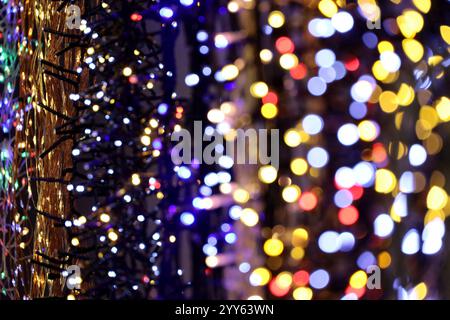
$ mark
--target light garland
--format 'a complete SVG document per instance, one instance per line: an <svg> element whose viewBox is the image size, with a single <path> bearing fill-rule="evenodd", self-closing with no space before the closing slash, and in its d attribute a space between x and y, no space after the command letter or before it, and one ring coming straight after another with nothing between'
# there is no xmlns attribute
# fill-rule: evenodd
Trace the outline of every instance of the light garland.
<svg viewBox="0 0 450 320"><path fill-rule="evenodd" d="M22 187L22 181L14 179L14 170L13 166L15 141L14 142L18 104L17 96L18 60L16 43L19 39L19 31L17 23L21 8L20 4L16 2L2 1L0 5L0 111L1 124L0 141L0 209L2 213L0 219L0 232L1 236L0 245L1 266L0 271L0 293L2 297L13 299L20 298L23 294L23 271L20 264L21 252L20 234L26 235L29 231L27 222L17 212L15 215L15 192Z"/></svg>
<svg viewBox="0 0 450 320"><path fill-rule="evenodd" d="M77 105L76 140L72 153L76 169L74 178L68 186L73 195L75 216L65 223L70 235L71 248L70 255L83 260L83 282L87 283L80 297L101 297L114 298L137 297L149 298L182 297L188 284L183 279L183 269L179 266L180 234L179 227L185 216L183 204L178 202L179 197L184 197L192 174L188 167L171 165L170 157L172 145L170 135L181 128L178 123L184 111L175 91L176 72L173 53L173 45L177 30L174 7L146 1L137 1L132 4L103 1L98 9L97 18L82 28L88 45L87 54L84 60L84 68L89 69L94 83L81 94L72 94L71 99ZM76 298L75 292L68 298Z"/></svg>

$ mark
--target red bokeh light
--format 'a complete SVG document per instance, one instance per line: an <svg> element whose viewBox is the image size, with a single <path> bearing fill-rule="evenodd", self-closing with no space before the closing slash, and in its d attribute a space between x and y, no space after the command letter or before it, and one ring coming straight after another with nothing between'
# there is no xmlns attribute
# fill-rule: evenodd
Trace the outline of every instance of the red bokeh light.
<svg viewBox="0 0 450 320"><path fill-rule="evenodd" d="M132 84L137 84L138 82L138 77L135 75L133 75L129 77L129 82Z"/></svg>
<svg viewBox="0 0 450 320"><path fill-rule="evenodd" d="M290 74L292 78L296 80L300 80L305 78L307 74L307 69L305 65L301 63L294 67L295 68L290 69Z"/></svg>
<svg viewBox="0 0 450 320"><path fill-rule="evenodd" d="M309 274L308 272L304 270L300 270L293 275L293 280L296 286L306 286L309 282Z"/></svg>
<svg viewBox="0 0 450 320"><path fill-rule="evenodd" d="M272 92L268 92L268 94L262 98L262 101L265 105L267 103L271 103L275 105L279 104L278 103L278 97L276 93Z"/></svg>
<svg viewBox="0 0 450 320"><path fill-rule="evenodd" d="M354 201L357 200L359 200L362 196L364 192L364 188L358 185L354 185L354 186L349 189L349 190L352 194L352 197Z"/></svg>
<svg viewBox="0 0 450 320"><path fill-rule="evenodd" d="M130 17L132 21L138 22L142 20L143 16L138 13L133 13Z"/></svg>
<svg viewBox="0 0 450 320"><path fill-rule="evenodd" d="M360 67L360 63L358 59L359 58L354 57L349 59L345 62L345 68L349 71L355 71Z"/></svg>
<svg viewBox="0 0 450 320"><path fill-rule="evenodd" d="M339 210L338 214L338 218L340 222L344 225L348 225L346 226L353 225L357 221L359 217L359 213L357 209L353 206L348 206L350 207L343 208Z"/></svg>
<svg viewBox="0 0 450 320"><path fill-rule="evenodd" d="M295 48L294 44L290 38L286 37L281 37L277 39L275 45L278 51L282 54L289 53L293 53L295 49Z"/></svg>
<svg viewBox="0 0 450 320"><path fill-rule="evenodd" d="M282 297L286 295L289 292L290 288L291 287L282 288L278 286L275 280L276 279L272 279L269 284L269 289L272 295L276 296L277 297Z"/></svg>

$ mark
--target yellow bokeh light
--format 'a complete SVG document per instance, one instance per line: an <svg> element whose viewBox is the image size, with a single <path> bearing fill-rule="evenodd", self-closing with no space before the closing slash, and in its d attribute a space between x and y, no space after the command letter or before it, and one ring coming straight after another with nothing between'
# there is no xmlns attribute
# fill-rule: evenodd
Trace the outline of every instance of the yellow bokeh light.
<svg viewBox="0 0 450 320"><path fill-rule="evenodd" d="M429 210L426 214L424 218L424 225L428 224L429 223L435 219L440 219L441 221L445 221L446 216L444 212L441 210Z"/></svg>
<svg viewBox="0 0 450 320"><path fill-rule="evenodd" d="M273 58L273 52L268 49L265 49L261 50L259 55L262 62L268 64L266 63L270 63Z"/></svg>
<svg viewBox="0 0 450 320"><path fill-rule="evenodd" d="M296 288L293 292L293 298L296 300L311 300L313 296L313 293L311 289L307 287L298 287L300 288Z"/></svg>
<svg viewBox="0 0 450 320"><path fill-rule="evenodd" d="M297 158L293 160L290 165L291 171L296 175L300 176L306 173L308 169L308 165L306 160L302 158Z"/></svg>
<svg viewBox="0 0 450 320"><path fill-rule="evenodd" d="M269 89L266 83L262 82L256 82L251 85L250 90L251 95L256 98L261 98L267 95Z"/></svg>
<svg viewBox="0 0 450 320"><path fill-rule="evenodd" d="M239 8L239 3L236 1L230 1L227 6L228 11L232 13L235 13L239 10L240 6Z"/></svg>
<svg viewBox="0 0 450 320"><path fill-rule="evenodd" d="M413 0L413 3L417 8L418 9L424 13L428 13L431 7L431 0Z"/></svg>
<svg viewBox="0 0 450 320"><path fill-rule="evenodd" d="M431 66L436 66L440 64L443 60L443 57L439 55L436 55L428 57L428 64ZM439 75L442 73L438 73L440 74L435 77L439 78Z"/></svg>
<svg viewBox="0 0 450 320"><path fill-rule="evenodd" d="M300 260L304 257L305 253L304 249L301 247L296 247L292 249L290 255L291 253L291 257L296 260Z"/></svg>
<svg viewBox="0 0 450 320"><path fill-rule="evenodd" d="M440 32L441 36L446 43L449 44L450 44L450 27L446 25L442 25L441 27L440 25Z"/></svg>
<svg viewBox="0 0 450 320"><path fill-rule="evenodd" d="M415 28L415 32L418 33L423 29L424 24L424 20L422 15L420 12L413 10L406 10L403 14L403 15L406 19L407 20L409 25L413 28Z"/></svg>
<svg viewBox="0 0 450 320"><path fill-rule="evenodd" d="M446 97L443 97L437 102L436 107L437 114L441 120L446 122L450 121L450 99Z"/></svg>
<svg viewBox="0 0 450 320"><path fill-rule="evenodd" d="M268 256L273 256L271 257L278 256L283 252L284 248L283 242L281 240L277 239L270 239L266 240L263 247L264 251Z"/></svg>
<svg viewBox="0 0 450 320"><path fill-rule="evenodd" d="M291 185L286 187L285 187L282 192L282 198L288 203L292 203L296 202L299 197L301 193L301 189L296 185Z"/></svg>
<svg viewBox="0 0 450 320"><path fill-rule="evenodd" d="M283 26L285 22L285 18L284 14L280 11L273 11L269 14L268 21L269 25L274 28L279 28Z"/></svg>
<svg viewBox="0 0 450 320"><path fill-rule="evenodd" d="M233 198L236 202L241 203L245 203L249 200L250 196L250 194L245 189L239 188L240 189L236 189L233 193Z"/></svg>
<svg viewBox="0 0 450 320"><path fill-rule="evenodd" d="M367 275L364 271L360 270L358 271L356 271L351 277L349 283L352 288L356 289L360 289L364 287L367 283L368 277L367 279Z"/></svg>
<svg viewBox="0 0 450 320"><path fill-rule="evenodd" d="M400 72L398 71L396 72L392 72L388 74L387 78L382 81L382 82L387 84L395 82L398 78L400 74Z"/></svg>
<svg viewBox="0 0 450 320"><path fill-rule="evenodd" d="M205 264L210 268L214 268L218 266L219 262L219 260L217 256L207 256L205 260Z"/></svg>
<svg viewBox="0 0 450 320"><path fill-rule="evenodd" d="M267 165L260 167L258 171L258 176L261 182L268 184L272 183L276 180L278 173L278 172L275 167L274 167L270 165Z"/></svg>
<svg viewBox="0 0 450 320"><path fill-rule="evenodd" d="M384 40L386 41L380 41L377 47L380 54L387 51L390 52L394 52L394 48L392 44L388 41Z"/></svg>
<svg viewBox="0 0 450 320"><path fill-rule="evenodd" d="M290 147L296 147L301 144L302 141L300 133L296 130L294 129L290 129L285 133L284 138L285 143Z"/></svg>
<svg viewBox="0 0 450 320"><path fill-rule="evenodd" d="M290 287L292 283L292 274L288 272L283 272L279 274L278 274L275 280L276 283L279 288L286 289Z"/></svg>
<svg viewBox="0 0 450 320"><path fill-rule="evenodd" d="M385 80L388 76L389 75L389 71L386 70L380 60L377 60L372 67L372 72L376 79L380 81L381 81Z"/></svg>
<svg viewBox="0 0 450 320"><path fill-rule="evenodd" d="M110 216L108 214L104 213L103 212L100 216L100 221L105 222L103 223L108 223L110 220Z"/></svg>
<svg viewBox="0 0 450 320"><path fill-rule="evenodd" d="M72 238L71 242L72 246L79 246L80 243L78 238L74 237L76 238Z"/></svg>
<svg viewBox="0 0 450 320"><path fill-rule="evenodd" d="M398 215L394 212L396 211L390 210L390 216L394 222L399 223L401 222L402 218Z"/></svg>
<svg viewBox="0 0 450 320"><path fill-rule="evenodd" d="M425 120L423 119L419 119L418 121L417 119L415 130L416 128L416 134L418 138L422 140L426 139L430 136L432 128L433 128L431 124Z"/></svg>
<svg viewBox="0 0 450 320"><path fill-rule="evenodd" d="M279 62L281 67L286 70L289 70L297 66L299 62L297 57L295 54L291 53L284 53L280 58Z"/></svg>
<svg viewBox="0 0 450 320"><path fill-rule="evenodd" d="M229 64L225 66L224 66L221 71L223 78L228 81L235 79L239 74L239 70L237 66L233 64Z"/></svg>
<svg viewBox="0 0 450 320"><path fill-rule="evenodd" d="M374 0L358 0L358 4L360 9L361 9L361 12L366 19L373 22L379 20L381 16L381 10L377 4Z"/></svg>
<svg viewBox="0 0 450 320"><path fill-rule="evenodd" d="M255 210L251 208L246 208L242 210L240 217L240 221L245 225L249 227L253 227L254 226L258 223L259 219L258 213Z"/></svg>
<svg viewBox="0 0 450 320"><path fill-rule="evenodd" d="M87 222L87 218L84 216L82 216L78 218L78 221L80 225L82 225L86 223Z"/></svg>
<svg viewBox="0 0 450 320"><path fill-rule="evenodd" d="M261 267L252 271L250 275L251 283L256 286L263 286L267 284L270 280L271 278L271 274L269 270L265 268Z"/></svg>
<svg viewBox="0 0 450 320"><path fill-rule="evenodd" d="M338 12L338 8L334 2L330 0L321 0L318 5L318 8L323 15L329 18L330 18L335 14Z"/></svg>
<svg viewBox="0 0 450 320"><path fill-rule="evenodd" d="M122 72L124 76L128 77L132 75L133 72L131 68L129 67L125 67Z"/></svg>
<svg viewBox="0 0 450 320"><path fill-rule="evenodd" d="M302 247L306 246L309 237L308 234L307 230L303 228L298 228L294 230L292 234L292 243L294 246L298 246Z"/></svg>
<svg viewBox="0 0 450 320"><path fill-rule="evenodd" d="M389 170L385 169L380 169L376 171L375 180L375 190L379 193L387 194L394 190L395 187L397 182L395 175Z"/></svg>
<svg viewBox="0 0 450 320"><path fill-rule="evenodd" d="M112 241L117 241L118 239L118 235L113 229L109 229L111 230L108 230L108 238Z"/></svg>
<svg viewBox="0 0 450 320"><path fill-rule="evenodd" d="M409 59L413 62L417 62L421 60L424 54L424 49L422 44L418 41L414 39L404 39L402 42L402 46L405 53Z"/></svg>
<svg viewBox="0 0 450 320"><path fill-rule="evenodd" d="M390 254L386 251L382 251L378 256L378 263L380 267L380 268L385 269L389 267L391 263L391 258Z"/></svg>
<svg viewBox="0 0 450 320"><path fill-rule="evenodd" d="M436 154L440 152L443 146L443 141L442 137L438 134L434 133L430 133L432 134L424 141L424 145L426 149L428 154L432 155Z"/></svg>
<svg viewBox="0 0 450 320"><path fill-rule="evenodd" d="M413 300L422 300L426 298L427 294L427 287L425 283L423 282L421 282L413 289L410 295Z"/></svg>
<svg viewBox="0 0 450 320"><path fill-rule="evenodd" d="M141 143L145 146L149 146L151 143L151 138L149 136L145 135L144 134L141 138Z"/></svg>
<svg viewBox="0 0 450 320"><path fill-rule="evenodd" d="M261 113L264 118L269 119L273 119L278 114L278 110L277 106L271 103L265 103L261 108Z"/></svg>
<svg viewBox="0 0 450 320"><path fill-rule="evenodd" d="M405 38L411 39L415 37L415 35L421 31L424 25L424 21L422 16L419 12L412 10L407 10L396 19L398 27Z"/></svg>
<svg viewBox="0 0 450 320"><path fill-rule="evenodd" d="M154 84L150 81L148 83L147 81L146 88L150 90L154 88Z"/></svg>
<svg viewBox="0 0 450 320"><path fill-rule="evenodd" d="M132 184L136 186L140 185L141 181L140 176L137 174L133 174L131 178L131 180Z"/></svg>
<svg viewBox="0 0 450 320"><path fill-rule="evenodd" d="M382 88L378 85L376 85L372 93L372 94L369 99L368 102L373 104L378 103L380 94L382 93ZM389 77L390 73L388 76Z"/></svg>
<svg viewBox="0 0 450 320"><path fill-rule="evenodd" d="M439 122L439 117L437 113L436 109L433 108L425 105L420 108L419 116L421 120L426 122L429 126L430 129L434 128Z"/></svg>
<svg viewBox="0 0 450 320"><path fill-rule="evenodd" d="M406 106L410 105L413 101L415 97L415 93L413 88L410 86L404 83L402 83L397 94L398 102L398 104L402 106Z"/></svg>
<svg viewBox="0 0 450 320"><path fill-rule="evenodd" d="M397 95L394 92L390 91L383 91L379 97L379 103L382 110L387 113L391 113L397 110L399 103Z"/></svg>
<svg viewBox="0 0 450 320"><path fill-rule="evenodd" d="M447 204L448 200L448 196L445 190L437 186L433 186L429 191L426 200L428 209L433 210L439 210L444 208Z"/></svg>
<svg viewBox="0 0 450 320"><path fill-rule="evenodd" d="M358 126L358 130L361 140L365 141L370 142L374 140L378 137L379 131L378 127L375 122L369 120L365 120L361 122L360 122Z"/></svg>

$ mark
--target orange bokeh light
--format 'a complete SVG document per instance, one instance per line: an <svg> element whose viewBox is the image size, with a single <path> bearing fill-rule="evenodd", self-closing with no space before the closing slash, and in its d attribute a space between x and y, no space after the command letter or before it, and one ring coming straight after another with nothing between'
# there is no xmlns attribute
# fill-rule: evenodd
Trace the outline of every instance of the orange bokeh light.
<svg viewBox="0 0 450 320"><path fill-rule="evenodd" d="M314 209L317 205L318 201L317 197L314 193L310 192L306 192L304 193L303 193L299 200L299 204L300 208L306 211L310 211Z"/></svg>
<svg viewBox="0 0 450 320"><path fill-rule="evenodd" d="M294 44L290 38L286 37L281 37L277 39L275 45L278 51L282 54L289 53L293 53L295 49L295 48Z"/></svg>

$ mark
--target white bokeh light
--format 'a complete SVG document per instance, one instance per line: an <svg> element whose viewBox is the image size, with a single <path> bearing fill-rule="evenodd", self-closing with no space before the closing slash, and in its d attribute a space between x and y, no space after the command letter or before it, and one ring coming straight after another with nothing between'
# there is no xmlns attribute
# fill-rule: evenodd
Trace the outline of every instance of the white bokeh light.
<svg viewBox="0 0 450 320"><path fill-rule="evenodd" d="M323 233L322 233L319 238L318 243L321 250L326 253L334 253L340 250L340 242L339 235L337 232L331 231L327 231Z"/></svg>
<svg viewBox="0 0 450 320"><path fill-rule="evenodd" d="M383 238L388 237L393 231L394 227L394 223L392 219L389 215L385 214L381 214L379 215L378 215L374 222L374 232L378 237Z"/></svg>
<svg viewBox="0 0 450 320"><path fill-rule="evenodd" d="M420 238L418 233L416 229L412 229L407 232L403 238L401 246L401 250L404 254L411 255L415 254L419 251L420 247Z"/></svg>
<svg viewBox="0 0 450 320"><path fill-rule="evenodd" d="M327 84L326 84L325 80L320 77L313 77L308 81L307 86L308 90L312 95L317 96L324 94L327 88Z"/></svg>
<svg viewBox="0 0 450 320"><path fill-rule="evenodd" d="M307 160L310 165L315 168L321 168L325 166L328 162L329 158L328 154L326 150L320 147L315 147L310 150L307 155Z"/></svg>
<svg viewBox="0 0 450 320"><path fill-rule="evenodd" d="M336 171L335 176L335 180L338 185L342 188L350 188L355 185L356 181L356 178L353 169L352 169L348 167L341 167Z"/></svg>
<svg viewBox="0 0 450 320"><path fill-rule="evenodd" d="M333 66L336 60L336 57L333 51L329 49L322 49L317 52L315 56L315 61L318 66L326 68Z"/></svg>
<svg viewBox="0 0 450 320"><path fill-rule="evenodd" d="M351 95L354 100L358 102L367 102L370 98L373 92L374 88L374 87L369 81L365 80L358 80L351 88Z"/></svg>
<svg viewBox="0 0 450 320"><path fill-rule="evenodd" d="M331 20L332 25L338 32L343 33L347 32L351 30L354 24L354 21L352 15L347 12L343 11L342 11L333 15L332 19Z"/></svg>
<svg viewBox="0 0 450 320"><path fill-rule="evenodd" d="M313 114L312 114L305 116L303 120L302 119L302 124L304 131L310 135L314 135L319 133L323 129L324 123L321 117L317 115Z"/></svg>
<svg viewBox="0 0 450 320"><path fill-rule="evenodd" d="M321 38L327 38L332 36L335 32L335 30L330 19L326 19L315 18L310 21L308 25L308 30L314 37Z"/></svg>
<svg viewBox="0 0 450 320"><path fill-rule="evenodd" d="M425 149L422 145L417 144L413 144L415 145L412 145L409 151L409 161L412 166L419 166L426 162L427 157L427 153Z"/></svg>
<svg viewBox="0 0 450 320"><path fill-rule="evenodd" d="M381 63L384 69L392 73L397 71L400 69L401 65L401 60L399 56L394 52L390 51L385 51L381 53L380 58Z"/></svg>
<svg viewBox="0 0 450 320"><path fill-rule="evenodd" d="M346 146L350 146L356 143L359 139L359 133L358 128L355 124L349 123L348 123L341 126L338 131L337 136L340 143Z"/></svg>

